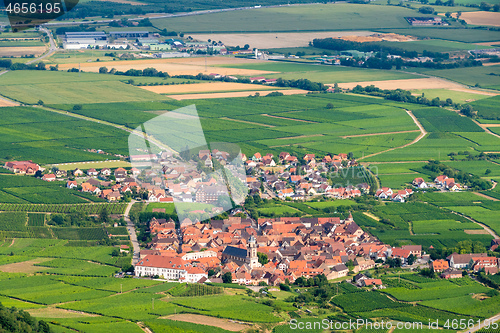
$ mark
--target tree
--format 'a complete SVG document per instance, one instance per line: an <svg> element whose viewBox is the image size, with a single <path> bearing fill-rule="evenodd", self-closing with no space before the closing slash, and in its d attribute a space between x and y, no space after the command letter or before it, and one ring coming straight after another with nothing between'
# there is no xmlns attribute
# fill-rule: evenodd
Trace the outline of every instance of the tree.
<svg viewBox="0 0 500 333"><path fill-rule="evenodd" d="M38 105L43 106L44 104L43 100L40 99L37 103Z"/></svg>
<svg viewBox="0 0 500 333"><path fill-rule="evenodd" d="M261 265L265 265L269 262L267 254L259 252L257 252L258 260L258 261Z"/></svg>
<svg viewBox="0 0 500 333"><path fill-rule="evenodd" d="M46 70L46 66L43 62L39 62L36 66L37 70Z"/></svg>
<svg viewBox="0 0 500 333"><path fill-rule="evenodd" d="M108 71L107 67L103 67L105 66L99 68L99 72L100 74L104 74L108 73Z"/></svg>
<svg viewBox="0 0 500 333"><path fill-rule="evenodd" d="M227 272L222 275L223 284L224 283L232 283L232 274L231 272Z"/></svg>
<svg viewBox="0 0 500 333"><path fill-rule="evenodd" d="M334 107L335 106L331 103L329 103L326 105L326 109L333 109Z"/></svg>
<svg viewBox="0 0 500 333"><path fill-rule="evenodd" d="M111 253L111 256L114 257L118 257L120 253L118 249L116 248L114 248Z"/></svg>
<svg viewBox="0 0 500 333"><path fill-rule="evenodd" d="M249 44L245 44L243 48L248 50L250 47L250 45Z"/></svg>
<svg viewBox="0 0 500 333"><path fill-rule="evenodd" d="M109 220L109 215L106 207L104 207L101 211L99 215L99 220L104 223L107 223Z"/></svg>
<svg viewBox="0 0 500 333"><path fill-rule="evenodd" d="M486 175L488 175L492 172L491 169L486 169L485 174Z"/></svg>
<svg viewBox="0 0 500 333"><path fill-rule="evenodd" d="M77 104L73 106L73 110L76 111L82 110L82 106L81 104Z"/></svg>
<svg viewBox="0 0 500 333"><path fill-rule="evenodd" d="M413 254L409 254L411 255L407 258L407 261L408 265L413 265L413 263L414 263L416 259L414 255Z"/></svg>

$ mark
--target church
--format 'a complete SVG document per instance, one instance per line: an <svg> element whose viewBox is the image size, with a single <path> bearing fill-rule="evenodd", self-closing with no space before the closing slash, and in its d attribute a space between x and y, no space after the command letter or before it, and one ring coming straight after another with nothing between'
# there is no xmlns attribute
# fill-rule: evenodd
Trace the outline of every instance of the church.
<svg viewBox="0 0 500 333"><path fill-rule="evenodd" d="M241 266L247 264L252 268L259 267L260 265L258 261L257 250L256 238L252 235L248 241L248 245L247 249L244 249L232 246L227 246L224 250L222 254L222 262L225 263L232 261Z"/></svg>

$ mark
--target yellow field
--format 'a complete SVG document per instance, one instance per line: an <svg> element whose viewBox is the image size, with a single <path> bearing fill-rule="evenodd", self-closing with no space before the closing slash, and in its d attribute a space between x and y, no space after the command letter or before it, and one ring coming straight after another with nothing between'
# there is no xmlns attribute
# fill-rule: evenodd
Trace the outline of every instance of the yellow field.
<svg viewBox="0 0 500 333"><path fill-rule="evenodd" d="M463 12L460 18L465 20L468 24L479 25L500 26L500 12L493 12L477 11L475 12Z"/></svg>
<svg viewBox="0 0 500 333"><path fill-rule="evenodd" d="M167 97L172 98L177 100L200 99L223 98L242 97L246 97L250 95L254 95L254 94L259 92L260 96L264 96L274 91L282 92L285 95L301 94L305 94L309 91L298 89L289 89L287 90L280 90L258 91L255 90L251 91L229 92L218 93L194 94L171 95L167 95Z"/></svg>
<svg viewBox="0 0 500 333"><path fill-rule="evenodd" d="M229 68L213 67L210 65L226 65L246 63L254 63L259 61L255 60L224 57L210 57L206 60L207 66L205 66L205 58L194 58L157 59L115 61L83 63L80 64L82 70L89 72L98 72L100 67L107 67L109 71L113 68L119 71L126 71L129 69L135 69L142 70L149 67L153 67L160 71L166 72L172 75L196 75L199 73L216 73L224 75L255 75L269 73L275 73L270 71L253 70L236 68ZM59 67L62 71L73 68L78 68L79 63L72 63L68 64L60 64Z"/></svg>
<svg viewBox="0 0 500 333"><path fill-rule="evenodd" d="M107 168L127 167L131 167L131 163L124 161L97 161L95 162L87 162L73 163L55 164L51 165L57 167L61 170L73 170L77 168L85 170L92 168L98 169Z"/></svg>
<svg viewBox="0 0 500 333"><path fill-rule="evenodd" d="M155 86L141 86L140 88L156 93L161 94L173 94L192 93L196 93L230 91L248 91L276 89L271 86L239 83L229 82L209 82L207 83L201 83L189 84L177 85Z"/></svg>
<svg viewBox="0 0 500 333"><path fill-rule="evenodd" d="M32 54L36 56L43 54L46 50L47 48L44 46L32 46L30 47L0 47L0 57L11 56L32 55Z"/></svg>

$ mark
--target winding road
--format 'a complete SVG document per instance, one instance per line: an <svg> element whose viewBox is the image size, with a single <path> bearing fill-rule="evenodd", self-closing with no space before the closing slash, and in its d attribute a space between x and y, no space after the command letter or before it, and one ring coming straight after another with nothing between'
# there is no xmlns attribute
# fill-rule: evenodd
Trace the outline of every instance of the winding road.
<svg viewBox="0 0 500 333"><path fill-rule="evenodd" d="M132 265L136 265L140 258L140 249L134 225L129 216L130 211L134 203L138 202L134 200L132 200L127 206L127 207L124 213L124 219L127 223L127 229L129 233L130 237L130 241L132 242L133 248L133 254Z"/></svg>

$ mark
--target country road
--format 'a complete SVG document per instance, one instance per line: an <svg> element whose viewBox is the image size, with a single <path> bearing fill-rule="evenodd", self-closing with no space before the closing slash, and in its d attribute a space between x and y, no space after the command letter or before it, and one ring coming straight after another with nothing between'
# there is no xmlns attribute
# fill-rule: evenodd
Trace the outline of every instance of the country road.
<svg viewBox="0 0 500 333"><path fill-rule="evenodd" d="M462 331L462 333L472 333L477 331L486 326L488 326L484 323L487 321L492 324L500 320L500 313L498 313L498 314L485 320L481 321L481 323L468 330ZM498 332L500 329L500 327L495 330L494 331ZM493 330L490 331L493 332Z"/></svg>
<svg viewBox="0 0 500 333"><path fill-rule="evenodd" d="M418 142L423 138L424 138L427 133L421 124L418 120L413 114L410 110L405 110L408 115L412 118L415 124L416 124L420 131L420 135L415 139L411 142L401 146L392 148L379 152L364 156L358 159L358 161L367 158L375 156L391 151L398 149L407 147L414 144Z"/></svg>
<svg viewBox="0 0 500 333"><path fill-rule="evenodd" d="M30 64L35 62L40 61L48 57L49 57L56 52L57 48L52 34L51 31L44 27L41 27L40 30L44 32L48 35L49 39L49 48L47 52L40 56L34 59L27 62L27 64Z"/></svg>
<svg viewBox="0 0 500 333"><path fill-rule="evenodd" d="M127 223L127 229L130 235L130 239L132 243L133 247L133 255L132 264L135 265L139 261L140 257L140 249L136 234L135 227L133 223L130 219L129 214L131 208L133 204L137 202L138 201L132 200L127 206L127 207L124 213L124 219Z"/></svg>

